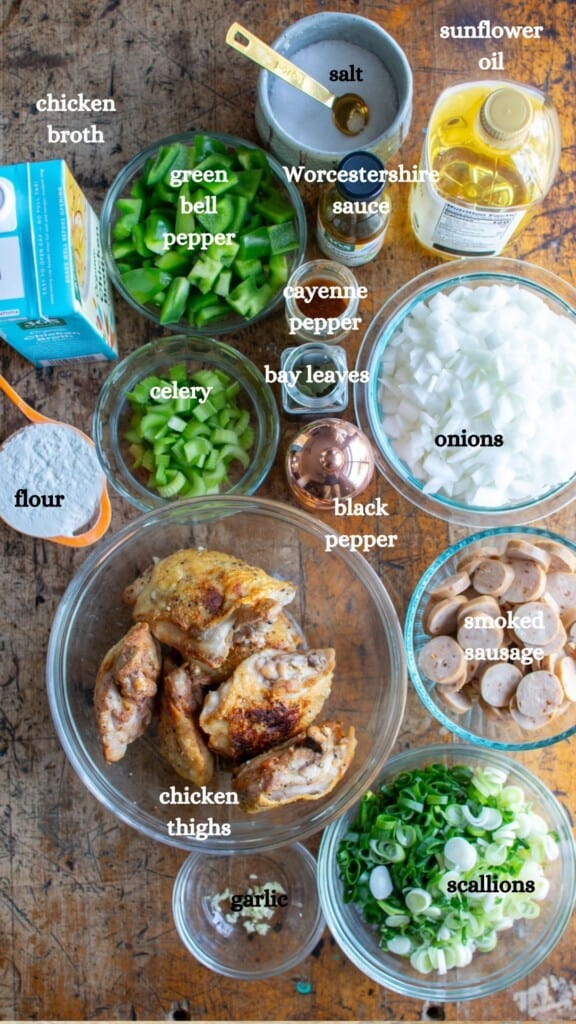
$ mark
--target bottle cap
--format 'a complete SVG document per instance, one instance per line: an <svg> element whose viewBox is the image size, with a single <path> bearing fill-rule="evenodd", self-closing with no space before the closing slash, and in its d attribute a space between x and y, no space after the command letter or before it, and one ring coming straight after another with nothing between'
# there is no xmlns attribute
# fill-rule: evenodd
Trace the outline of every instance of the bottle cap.
<svg viewBox="0 0 576 1024"><path fill-rule="evenodd" d="M480 111L480 120L482 128L491 139L503 142L521 141L524 137L531 121L532 113L530 104L526 96L518 89L511 87L506 87L496 90L489 95L484 102Z"/></svg>
<svg viewBox="0 0 576 1024"><path fill-rule="evenodd" d="M354 424L340 419L328 418L307 424L290 444L287 454L286 467L288 483L293 494L305 507L313 509L331 509L336 498L356 497L370 484L374 470L374 458L370 441Z"/></svg>
<svg viewBox="0 0 576 1024"><path fill-rule="evenodd" d="M338 166L338 172L343 171L347 173L363 169L367 173L371 171L383 172L378 174L377 180L370 180L338 181L337 185L339 193L345 198L352 201L370 200L379 194L386 185L384 164L376 155L368 151L358 150L347 154L340 162Z"/></svg>

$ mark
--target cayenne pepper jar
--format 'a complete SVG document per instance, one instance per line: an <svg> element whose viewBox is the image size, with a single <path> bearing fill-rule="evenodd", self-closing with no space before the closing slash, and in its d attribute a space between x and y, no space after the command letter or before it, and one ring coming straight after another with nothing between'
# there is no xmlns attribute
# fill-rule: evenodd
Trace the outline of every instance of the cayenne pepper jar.
<svg viewBox="0 0 576 1024"><path fill-rule="evenodd" d="M302 264L293 272L284 291L286 316L289 333L304 341L320 341L330 344L339 344L346 338L351 330L357 330L362 318L357 316L360 295L365 296L367 289L360 288L352 272L340 263L326 260L314 260Z"/></svg>
<svg viewBox="0 0 576 1024"><path fill-rule="evenodd" d="M390 217L390 201L384 194L386 179L386 170L377 156L368 151L354 151L344 157L337 167L336 183L329 186L320 197L317 216L317 242L322 252L328 257L348 266L359 266L372 260L381 249Z"/></svg>

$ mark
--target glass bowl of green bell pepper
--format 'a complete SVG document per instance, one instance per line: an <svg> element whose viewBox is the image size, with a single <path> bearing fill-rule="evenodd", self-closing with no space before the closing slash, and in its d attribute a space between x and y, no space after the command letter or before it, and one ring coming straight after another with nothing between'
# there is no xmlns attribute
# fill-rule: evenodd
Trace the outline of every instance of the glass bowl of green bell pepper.
<svg viewBox="0 0 576 1024"><path fill-rule="evenodd" d="M102 238L107 268L115 287L132 307L160 325L199 335L218 335L241 328L270 314L282 300L284 288L293 270L303 261L307 236L305 210L296 186L287 180L280 164L256 145L231 135L195 132L171 136L154 143L133 158L117 176L105 199L101 219Z"/></svg>
<svg viewBox="0 0 576 1024"><path fill-rule="evenodd" d="M240 352L223 343L201 337L180 335L158 339L136 350L116 365L102 387L95 410L93 431L98 458L111 485L132 504L144 512L176 500L215 494L252 495L270 472L279 442L279 415L273 392L258 368Z"/></svg>

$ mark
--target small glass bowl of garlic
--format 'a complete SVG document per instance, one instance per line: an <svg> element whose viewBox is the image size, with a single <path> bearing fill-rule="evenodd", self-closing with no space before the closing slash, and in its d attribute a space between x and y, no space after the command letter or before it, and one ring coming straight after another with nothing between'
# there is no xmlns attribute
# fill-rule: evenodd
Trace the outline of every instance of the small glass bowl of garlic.
<svg viewBox="0 0 576 1024"><path fill-rule="evenodd" d="M297 843L276 850L232 855L197 852L188 857L178 874L173 891L173 915L180 937L191 954L205 966L218 973L240 979L260 979L275 976L293 968L310 954L320 939L324 926L316 885L316 861L305 847Z"/></svg>

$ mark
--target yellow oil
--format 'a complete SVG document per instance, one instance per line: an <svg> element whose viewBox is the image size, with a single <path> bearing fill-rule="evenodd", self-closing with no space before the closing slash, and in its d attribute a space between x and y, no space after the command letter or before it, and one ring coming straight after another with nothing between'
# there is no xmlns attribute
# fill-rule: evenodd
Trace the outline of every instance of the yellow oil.
<svg viewBox="0 0 576 1024"><path fill-rule="evenodd" d="M527 223L549 190L558 166L560 147L559 122L554 108L545 95L533 88L503 81L482 81L452 87L441 94L432 113L420 165L427 173L436 172L437 179L413 184L410 197L410 219L417 239L424 248L446 259L464 256L497 255L505 249ZM509 97L490 97L505 90L523 96L515 101ZM494 104L499 104L500 114L494 119Z"/></svg>
<svg viewBox="0 0 576 1024"><path fill-rule="evenodd" d="M429 166L440 174L435 187L442 197L470 204L501 208L527 205L540 199L547 190L549 177L549 158L546 126L541 97L527 92L526 96L532 109L532 119L528 134L521 142L500 143L485 134L480 123L480 111L487 96L493 87L488 88L485 82L464 91L449 95L437 107L429 129L428 153Z"/></svg>

